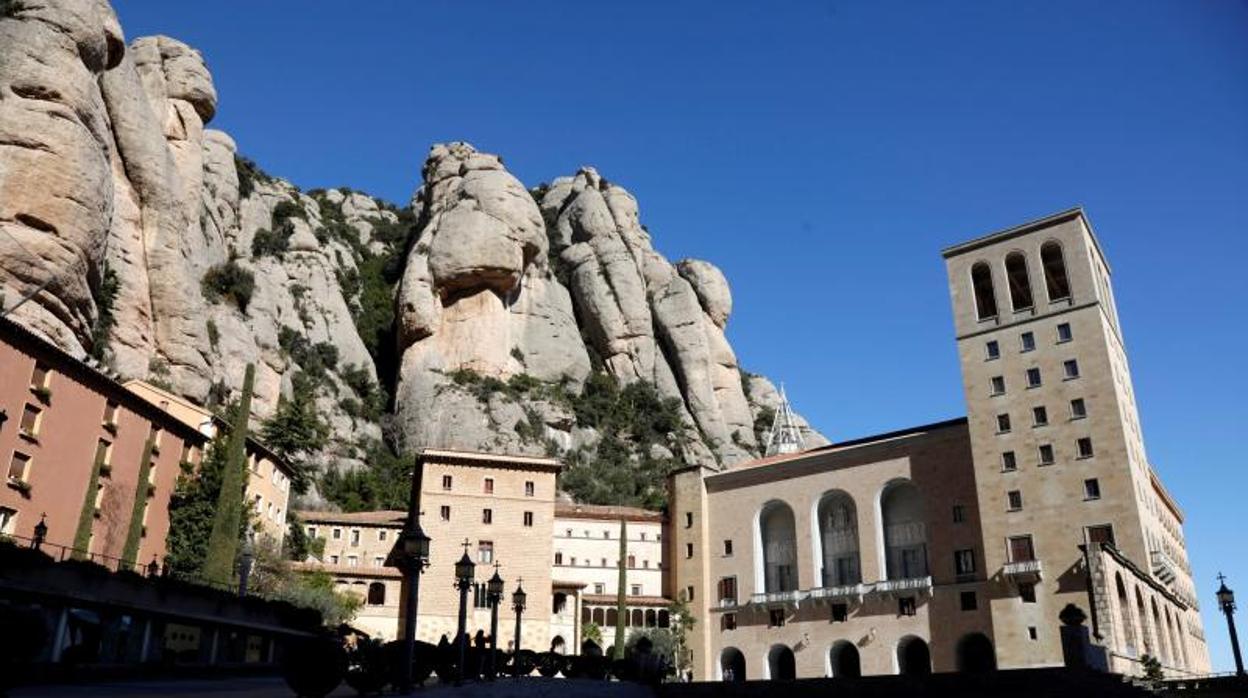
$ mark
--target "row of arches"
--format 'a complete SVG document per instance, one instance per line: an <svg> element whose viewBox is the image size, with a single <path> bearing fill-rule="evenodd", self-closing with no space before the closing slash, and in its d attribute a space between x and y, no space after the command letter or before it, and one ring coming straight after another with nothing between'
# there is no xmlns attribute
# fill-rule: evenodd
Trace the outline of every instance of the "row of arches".
<svg viewBox="0 0 1248 698"><path fill-rule="evenodd" d="M982 633L974 632L960 638L956 648L957 670L966 673L985 673L997 669L995 650L990 639ZM908 635L899 640L894 649L894 669L898 675L922 676L932 673L931 655L928 643L918 636ZM829 676L836 678L857 678L862 676L860 651L856 645L846 640L838 640L828 649L826 671ZM765 658L765 674L759 678L775 680L791 680L796 678L796 662L793 650L786 645L778 643L770 647ZM750 679L745 655L737 647L727 647L720 654L720 679L726 682L738 682Z"/></svg>
<svg viewBox="0 0 1248 698"><path fill-rule="evenodd" d="M670 624L670 615L667 609L641 609L635 608L630 610L626 609L624 619L626 627L667 628ZM617 608L613 607L605 608L598 608L582 607L582 623L593 623L601 627L612 627L616 625L619 617Z"/></svg>
<svg viewBox="0 0 1248 698"><path fill-rule="evenodd" d="M1024 252L1016 250L1007 254L1004 260L1004 271L1011 309L1016 312L1029 309L1035 306L1027 257ZM1061 244L1053 239L1042 244L1040 248L1040 260L1045 282L1045 289L1050 302L1071 298L1070 280L1068 276ZM987 261L978 261L971 268L971 281L975 299L977 318L983 320L998 316L999 309L992 268Z"/></svg>
<svg viewBox="0 0 1248 698"><path fill-rule="evenodd" d="M1118 640L1126 655L1133 657L1145 654L1155 657L1164 665L1187 668L1189 664L1188 650L1181 618L1177 613L1172 614L1169 605L1164 603L1159 607L1155 597L1149 594L1147 603L1138 585L1132 585L1130 592L1120 572L1115 572L1115 594L1120 628L1116 632Z"/></svg>
<svg viewBox="0 0 1248 698"><path fill-rule="evenodd" d="M883 549L881 577L885 579L907 579L928 576L927 541L923 500L917 487L909 480L894 480L881 490L878 502L878 542ZM852 496L841 490L832 490L824 494L814 505L812 525L816 548L814 560L819 569L814 577L816 585L826 587L852 585L862 582L861 548L858 508ZM797 547L797 519L791 506L784 501L772 500L763 505L756 519L756 588L768 593L792 591L800 589Z"/></svg>

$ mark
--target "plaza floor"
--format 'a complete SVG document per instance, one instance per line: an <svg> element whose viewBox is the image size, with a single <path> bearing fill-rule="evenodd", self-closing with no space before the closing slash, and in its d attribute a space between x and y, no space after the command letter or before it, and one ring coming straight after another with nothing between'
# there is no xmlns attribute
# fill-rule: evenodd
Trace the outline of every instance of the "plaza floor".
<svg viewBox="0 0 1248 698"><path fill-rule="evenodd" d="M157 696L224 696L228 698L290 698L294 695L281 679L276 677L248 677L241 678L127 682L37 686L21 688L10 692L11 698L70 698L104 696L112 698L151 698ZM493 683L470 684L460 687L434 685L414 691L413 696L472 698L651 698L653 694L649 689L630 683L531 678L520 680L503 680ZM344 684L330 695L334 698L358 695Z"/></svg>

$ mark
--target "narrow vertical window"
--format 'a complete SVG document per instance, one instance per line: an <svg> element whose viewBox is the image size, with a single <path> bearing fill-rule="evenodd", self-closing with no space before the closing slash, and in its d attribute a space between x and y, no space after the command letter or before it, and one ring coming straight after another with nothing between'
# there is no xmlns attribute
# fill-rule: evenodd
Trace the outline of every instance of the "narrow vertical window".
<svg viewBox="0 0 1248 698"><path fill-rule="evenodd" d="M999 343L993 339L985 343L986 360L994 360L1000 358L1000 352Z"/></svg>
<svg viewBox="0 0 1248 698"><path fill-rule="evenodd" d="M1013 310L1018 311L1029 309L1034 306L1026 260L1022 252L1014 252L1006 256L1005 265L1007 279Z"/></svg>
<svg viewBox="0 0 1248 698"><path fill-rule="evenodd" d="M1060 244L1055 241L1050 241L1041 246L1040 255L1045 277L1048 295L1050 302L1070 298L1070 288L1062 251Z"/></svg>
<svg viewBox="0 0 1248 698"><path fill-rule="evenodd" d="M998 316L998 310L990 266L984 262L979 262L972 266L971 272L972 284L976 302L977 316L979 320L983 320Z"/></svg>

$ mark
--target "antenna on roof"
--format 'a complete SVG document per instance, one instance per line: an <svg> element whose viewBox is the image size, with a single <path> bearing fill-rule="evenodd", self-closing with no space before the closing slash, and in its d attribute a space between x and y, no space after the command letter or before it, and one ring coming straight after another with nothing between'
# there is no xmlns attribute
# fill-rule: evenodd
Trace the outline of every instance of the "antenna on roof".
<svg viewBox="0 0 1248 698"><path fill-rule="evenodd" d="M779 393L779 403L776 408L772 426L768 433L764 449L764 456L794 453L804 450L804 441L792 410L782 382Z"/></svg>

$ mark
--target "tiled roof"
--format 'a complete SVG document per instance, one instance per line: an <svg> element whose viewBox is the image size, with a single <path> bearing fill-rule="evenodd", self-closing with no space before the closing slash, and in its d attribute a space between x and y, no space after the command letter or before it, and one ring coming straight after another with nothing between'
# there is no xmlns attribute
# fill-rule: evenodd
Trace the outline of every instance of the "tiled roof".
<svg viewBox="0 0 1248 698"><path fill-rule="evenodd" d="M383 526L401 528L405 523L407 512L395 510L379 510L347 513L341 512L319 511L296 511L297 516L305 523L314 523Z"/></svg>
<svg viewBox="0 0 1248 698"><path fill-rule="evenodd" d="M340 564L336 565L313 560L315 561L303 561L291 563L293 568L300 571L323 571L336 576L345 576L349 577L397 579L402 577L400 571L394 568L385 567L351 566Z"/></svg>
<svg viewBox="0 0 1248 698"><path fill-rule="evenodd" d="M555 517L560 518L571 518L605 520L612 520L617 521L623 519L633 521L662 522L664 516L662 512L635 507L606 505L596 505L556 502L555 507Z"/></svg>
<svg viewBox="0 0 1248 698"><path fill-rule="evenodd" d="M666 607L671 604L671 600L663 597L651 596L637 596L625 595L625 606L645 606ZM616 595L606 594L585 594L581 596L583 604L616 606L618 600Z"/></svg>

